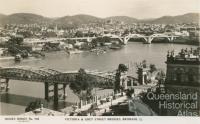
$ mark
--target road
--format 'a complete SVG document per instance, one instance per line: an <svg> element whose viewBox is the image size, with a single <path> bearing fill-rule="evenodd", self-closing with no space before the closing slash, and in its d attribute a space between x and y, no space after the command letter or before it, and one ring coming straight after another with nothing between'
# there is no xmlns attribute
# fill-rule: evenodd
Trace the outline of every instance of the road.
<svg viewBox="0 0 200 124"><path fill-rule="evenodd" d="M137 115L135 116L157 116L157 115L149 106L144 103L143 103L141 99L137 97L135 97L129 100L129 111L133 112Z"/></svg>

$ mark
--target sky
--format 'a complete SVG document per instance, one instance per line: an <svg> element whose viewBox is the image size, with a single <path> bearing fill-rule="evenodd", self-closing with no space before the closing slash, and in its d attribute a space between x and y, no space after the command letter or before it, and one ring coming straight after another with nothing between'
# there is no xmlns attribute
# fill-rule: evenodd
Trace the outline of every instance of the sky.
<svg viewBox="0 0 200 124"><path fill-rule="evenodd" d="M200 12L200 0L0 0L0 13L4 14L23 13L33 13L41 15L48 17L59 17L68 15L85 14L91 15L99 17L120 16L128 16L137 18L141 19L148 18L155 18L167 15L179 15L192 12Z"/></svg>

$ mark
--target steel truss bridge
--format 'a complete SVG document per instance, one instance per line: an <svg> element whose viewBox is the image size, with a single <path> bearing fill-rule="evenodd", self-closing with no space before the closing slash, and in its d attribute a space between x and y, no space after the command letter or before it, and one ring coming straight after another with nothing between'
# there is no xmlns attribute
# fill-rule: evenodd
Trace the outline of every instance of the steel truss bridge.
<svg viewBox="0 0 200 124"><path fill-rule="evenodd" d="M25 66L22 67L9 67L1 68L0 66L0 83L5 85L6 87L6 91L8 91L9 84L9 80L17 80L35 82L39 82L44 83L45 89L45 99L48 101L53 98L54 104L54 108L56 109L58 108L58 104L60 93L61 90L64 96L63 98L65 99L65 87L71 83L75 82L76 76L78 75L78 71L64 72L57 71L52 69L39 68L23 67ZM106 72L92 71L86 70L86 73L88 78L92 83L93 81L96 87L109 84L112 85L114 80L115 80L115 71L111 72ZM53 91L53 96L50 96L50 92L51 94ZM6 81L1 81L3 79ZM53 90L52 88L49 88L53 86Z"/></svg>

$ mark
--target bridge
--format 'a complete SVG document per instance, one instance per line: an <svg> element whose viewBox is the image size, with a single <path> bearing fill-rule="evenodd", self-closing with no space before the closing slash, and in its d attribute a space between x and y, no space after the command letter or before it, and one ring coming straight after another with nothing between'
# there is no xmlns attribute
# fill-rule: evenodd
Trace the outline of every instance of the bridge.
<svg viewBox="0 0 200 124"><path fill-rule="evenodd" d="M145 43L152 44L150 43L154 40L152 39L159 38L167 38L169 42L173 42L174 39L178 37L179 36L171 35L167 35L163 33L164 34L153 34L149 36L147 36L140 34L128 34L122 37L117 35L109 34L103 35L111 38L116 38L120 40L122 42L120 43L127 44L131 37L132 38L143 38L145 41Z"/></svg>
<svg viewBox="0 0 200 124"><path fill-rule="evenodd" d="M156 38L164 38L168 39L169 42L173 42L174 39L178 37L179 36L173 35L169 35L162 33L156 33L158 34L153 34L149 36L146 36L142 34L128 34L124 36L120 36L112 34L105 34L100 37L109 37L115 39L119 39L122 44L127 44L130 39L133 38L143 38L145 41L145 43L151 44L152 41ZM75 37L73 38L60 38L63 40L86 40L87 42L91 42L92 40L98 38L96 37Z"/></svg>
<svg viewBox="0 0 200 124"><path fill-rule="evenodd" d="M41 68L36 68L20 66L18 67L9 67L1 68L0 66L0 83L5 85L6 89L7 92L8 90L9 84L9 80L17 80L35 82L39 82L44 83L45 91L45 99L48 101L53 98L54 104L54 108L56 109L58 108L59 96L61 95L59 91L63 91L62 92L64 96L63 98L65 99L65 92L66 86L70 84L71 83L75 82L76 76L78 75L78 71L74 71L62 72L51 69ZM95 83L95 86L97 86L103 83L107 82L111 82L111 85L114 80L114 72L104 72L92 71L86 70L86 75L87 73L88 78L91 82ZM50 96L50 92L51 93L53 92L54 96ZM3 78L6 81L2 81ZM52 88L53 85L53 90Z"/></svg>
<svg viewBox="0 0 200 124"><path fill-rule="evenodd" d="M149 36L147 36L140 34L129 34L125 36L123 41L125 45L126 43L127 45L127 41L128 42L130 38L143 38L145 41L145 43L151 44L152 41L156 38L167 38L169 42L173 42L173 40L177 37L179 37L174 35L159 34L153 34Z"/></svg>

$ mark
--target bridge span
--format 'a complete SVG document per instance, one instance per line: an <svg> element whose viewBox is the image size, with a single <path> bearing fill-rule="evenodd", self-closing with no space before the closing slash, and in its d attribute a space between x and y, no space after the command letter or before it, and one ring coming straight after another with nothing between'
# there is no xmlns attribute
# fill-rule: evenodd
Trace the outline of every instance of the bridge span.
<svg viewBox="0 0 200 124"><path fill-rule="evenodd" d="M179 37L178 36L172 35L167 35L163 33L159 33L161 34L158 33L157 34L153 34L149 36L147 36L140 34L129 34L125 36L123 42L124 40L124 44L128 44L127 43L130 38L143 38L145 41L145 43L151 44L152 41L156 38L167 38L169 42L173 42L175 38Z"/></svg>
<svg viewBox="0 0 200 124"><path fill-rule="evenodd" d="M180 37L175 35L170 35L163 33L156 33L148 36L141 34L128 34L124 36L122 36L111 34L105 34L99 37L108 37L116 39L119 39L122 44L127 44L130 39L133 38L143 38L145 42L143 43L146 43L151 44L154 39L157 38L164 38L168 39L169 42L173 42L175 38ZM87 40L85 41L90 42L94 39L99 38L97 37L74 37L72 38L62 38L59 40Z"/></svg>
<svg viewBox="0 0 200 124"><path fill-rule="evenodd" d="M9 80L17 80L35 82L39 82L44 83L45 91L45 98L48 102L51 98L53 98L55 110L56 109L58 108L59 96L61 95L59 91L62 91L63 97L65 100L65 92L66 86L70 84L71 83L75 82L76 78L77 74L78 76L78 71L74 71L62 72L56 70L43 68L38 68L26 67L23 66L19 67L3 67L5 68L0 67L0 81L1 85L4 84L6 88L6 92L8 92L9 86ZM104 72L92 71L86 70L86 75L87 73L88 78L91 82L95 84L94 86L97 86L103 84L101 83L110 82L111 85L112 84L115 78L114 77L114 72ZM50 92L51 94L53 91L53 96L50 96ZM52 88L49 88L53 86L53 90ZM4 80L6 81L1 81Z"/></svg>

